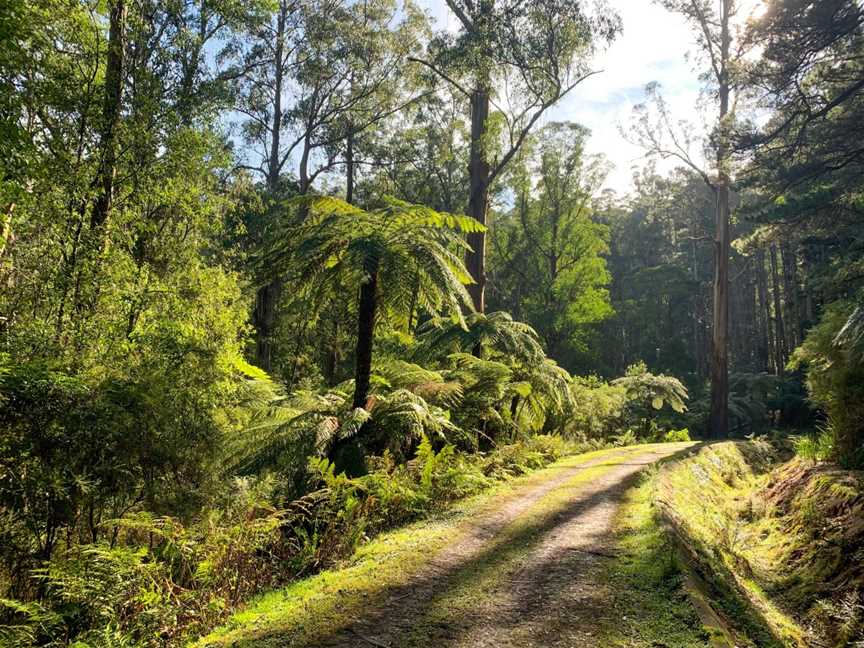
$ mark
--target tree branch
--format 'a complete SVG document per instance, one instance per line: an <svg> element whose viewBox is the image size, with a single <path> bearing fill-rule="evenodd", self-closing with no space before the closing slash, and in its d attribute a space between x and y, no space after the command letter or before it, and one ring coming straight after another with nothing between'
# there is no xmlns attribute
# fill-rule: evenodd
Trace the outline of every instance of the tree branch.
<svg viewBox="0 0 864 648"><path fill-rule="evenodd" d="M468 98L471 98L471 93L468 91L461 85L431 63L421 59L409 56L407 60L418 63L425 66L438 75L453 86Z"/></svg>
<svg viewBox="0 0 864 648"><path fill-rule="evenodd" d="M456 16L468 32L474 32L474 24L463 10L456 4L455 0L444 0L449 8Z"/></svg>
<svg viewBox="0 0 864 648"><path fill-rule="evenodd" d="M530 118L526 126L521 131L516 141L502 158L500 162L496 164L490 173L489 180L490 184L500 174L522 145L531 130L536 123L545 112L582 82L593 75L601 73L604 70L595 70L587 73L580 77L561 92L556 93L554 99L543 102Z"/></svg>

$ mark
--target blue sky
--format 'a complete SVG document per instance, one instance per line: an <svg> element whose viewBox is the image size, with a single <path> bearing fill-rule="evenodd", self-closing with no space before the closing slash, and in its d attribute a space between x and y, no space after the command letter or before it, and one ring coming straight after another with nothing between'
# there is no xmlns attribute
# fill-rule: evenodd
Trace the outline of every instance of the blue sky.
<svg viewBox="0 0 864 648"><path fill-rule="evenodd" d="M632 107L643 99L645 85L652 81L660 82L666 100L676 117L694 120L700 87L694 61L686 56L695 50L695 42L691 31L681 18L659 7L650 0L608 0L609 5L622 17L623 32L609 48L596 56L593 68L604 71L586 80L549 113L546 121L573 120L591 129L590 152L603 154L615 165L605 185L623 195L632 185L632 167L645 165L644 152L627 141L619 131L629 124ZM457 23L442 0L417 0L435 20L439 28L456 29ZM673 163L658 163L658 170L667 170Z"/></svg>

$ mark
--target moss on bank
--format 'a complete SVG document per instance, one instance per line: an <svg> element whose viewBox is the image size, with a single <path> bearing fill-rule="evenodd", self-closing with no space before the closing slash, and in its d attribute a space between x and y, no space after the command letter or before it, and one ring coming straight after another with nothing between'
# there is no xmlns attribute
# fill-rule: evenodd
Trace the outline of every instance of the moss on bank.
<svg viewBox="0 0 864 648"><path fill-rule="evenodd" d="M711 587L710 596L716 609L757 646L845 646L863 638L861 593L864 588L864 490L860 474L799 459L781 463L774 447L764 441L719 443L701 448L694 457L664 469L658 477L656 499L659 511L688 557L693 568Z"/></svg>

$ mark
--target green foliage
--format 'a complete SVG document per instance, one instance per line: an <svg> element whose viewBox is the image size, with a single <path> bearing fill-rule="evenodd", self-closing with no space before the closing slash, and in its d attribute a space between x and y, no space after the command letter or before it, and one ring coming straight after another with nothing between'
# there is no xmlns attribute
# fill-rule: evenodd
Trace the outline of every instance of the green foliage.
<svg viewBox="0 0 864 648"><path fill-rule="evenodd" d="M580 437L609 439L626 427L625 419L627 398L626 391L622 386L611 384L594 377L583 378L576 377L570 387L571 397L574 404L572 410L567 413L562 424L565 435L571 439Z"/></svg>
<svg viewBox="0 0 864 648"><path fill-rule="evenodd" d="M13 627L17 622L41 645L64 645L69 635L84 645L99 646L131 645L154 646L177 641L191 632L200 632L252 593L279 582L283 561L290 557L290 544L283 542L281 530L285 516L265 503L254 485L239 481L222 511L211 511L188 527L175 518L139 514L115 523L114 540L65 548L35 573L44 593L40 603L29 606L12 605Z"/></svg>
<svg viewBox="0 0 864 648"><path fill-rule="evenodd" d="M762 434L777 426L799 428L806 427L813 424L813 413L806 401L806 393L801 373L796 371L781 377L767 373L731 372L729 378L729 398L730 434L742 437L748 434ZM695 429L706 430L710 407L710 394L706 385L700 395L691 402L686 418L689 425Z"/></svg>
<svg viewBox="0 0 864 648"><path fill-rule="evenodd" d="M601 202L595 209L595 219L609 228L609 251L606 261L611 278L610 301L614 314L596 326L594 334L589 338L594 353L588 357L586 368L608 376L621 375L629 366L643 359L659 371L684 378L691 389L695 387L693 377L707 378L707 348L710 296L713 259L709 239L712 232L715 202L713 194L698 175L679 168L664 178L650 166L634 177L635 189L626 200Z"/></svg>
<svg viewBox="0 0 864 648"><path fill-rule="evenodd" d="M112 4L9 0L0 9L0 353L0 641L11 645L178 646L257 592L343 558L368 537L580 448L654 440L684 440L685 378L696 395L707 374L714 196L696 173L676 171L667 180L649 170L637 177L635 195L617 201L601 191L609 165L587 152L588 130L573 123L550 123L532 137L533 124L588 67L592 46L617 34L618 18L578 2L461 2L474 26L434 37L420 9L386 0L299 3L226 0L126 3L124 15L111 18ZM759 170L760 191L783 186L783 196L751 211L764 223L808 221L791 243L777 226L754 231L746 218L733 222L734 264L745 289L730 302L733 326L730 413L740 432L804 420L799 376L774 377L805 330L803 296L817 313L861 285L859 151L846 150L861 102L817 65L794 86L845 99L817 125L818 139L788 159L759 152L777 173ZM830 306L794 357L807 371L811 399L829 416L825 433L798 443L801 454L861 463L862 309L843 302ZM418 51L467 88L488 87L497 106L477 142L492 166L488 274L489 313L474 313L467 290L466 237L487 229L459 212L469 208L469 130L460 91L435 85L407 58ZM755 304L766 237L781 250L784 265L770 292L786 304ZM272 373L251 365L250 325L272 318ZM766 60L781 79L791 71L783 66L784 30L773 29ZM771 16L792 19L793 33L822 33L780 2ZM787 333L768 362L768 336L785 316ZM626 377L611 381L570 376L577 367L616 377L630 364ZM845 23L843 37L820 48L860 48ZM708 402L700 399L685 420L695 431ZM803 128L791 96L779 108ZM272 301L255 291L272 281ZM122 75L108 68L122 54ZM640 357L666 374L650 374ZM857 62L842 69L856 80Z"/></svg>
<svg viewBox="0 0 864 648"><path fill-rule="evenodd" d="M688 397L687 390L680 381L673 377L662 375L655 375L648 372L645 363L639 363L628 368L626 376L613 381L613 384L623 386L628 399L647 403L655 410L661 410L667 403L675 412L682 413L686 410L685 402Z"/></svg>
<svg viewBox="0 0 864 648"><path fill-rule="evenodd" d="M848 302L837 302L826 309L818 325L810 330L804 342L795 353L792 361L794 366L806 366L808 391L813 402L825 410L827 417L826 432L821 434L815 452L824 453L828 447L832 448L831 457L851 466L860 466L864 460L864 367L859 346L860 309Z"/></svg>
<svg viewBox="0 0 864 648"><path fill-rule="evenodd" d="M61 637L69 637L95 648L122 645L150 646L183 645L185 640L212 626L252 594L333 563L351 553L359 543L380 531L442 509L453 501L479 492L494 483L541 467L580 448L559 439L540 436L512 445L504 446L487 455L460 453L450 444L436 451L427 436L421 438L414 461L397 464L388 451L373 461L369 474L351 479L337 472L325 457L309 460L312 491L278 509L269 503L275 485L272 480L238 479L224 495L220 508L206 512L187 525L175 518L139 514L116 522L116 541L71 547L59 553L37 573L46 593L40 604L3 601L9 621L0 631L13 647L29 645L34 639L44 645L64 645Z"/></svg>
<svg viewBox="0 0 864 648"><path fill-rule="evenodd" d="M682 414L687 409L685 403L688 398L687 389L678 379L661 374L655 375L649 372L644 361L629 367L625 376L615 380L612 384L623 388L628 405L628 414L639 422L640 432L646 439L657 433L657 423L654 413L661 411L667 404L675 413Z"/></svg>
<svg viewBox="0 0 864 648"><path fill-rule="evenodd" d="M395 327L405 326L412 317L411 304L431 314L444 313L462 322L462 306L471 303L464 285L472 282L455 250L464 250L466 245L460 234L480 231L482 226L469 217L443 213L387 197L366 211L333 197L304 195L289 202L298 212L299 222L290 222L290 237L276 239L261 261L267 267L286 270L297 281L313 284L319 290L338 285L344 290L367 282L372 266L380 277L380 304Z"/></svg>
<svg viewBox="0 0 864 648"><path fill-rule="evenodd" d="M333 293L346 289L357 290L355 380L353 401L354 407L365 407L368 400L376 326L386 322L392 330L411 331L415 314L446 315L464 327L463 307L470 309L471 301L465 286L473 282L457 252L468 248L462 235L484 231L484 227L471 218L444 213L388 197L375 201L367 211L334 197L303 195L288 202L296 210L291 221L291 235L277 238L265 252L261 261L275 282L277 275L286 275L298 283L304 303L325 304L332 299Z"/></svg>
<svg viewBox="0 0 864 648"><path fill-rule="evenodd" d="M559 431L567 413L572 409L571 376L545 354L537 334L531 326L514 320L508 313L495 312L486 314L468 314L464 328L442 318L430 319L419 327L417 334L418 344L414 353L418 359L442 363L453 368L445 374L450 384L459 385L463 412L455 414L465 429L487 440L502 434L513 434L517 429L525 431ZM473 411L472 416L479 417L481 426L465 417L468 409ZM483 358L477 358L469 353L480 350Z"/></svg>
<svg viewBox="0 0 864 648"><path fill-rule="evenodd" d="M492 232L491 267L496 280L490 288L490 305L510 311L535 328L550 354L572 370L575 361L586 356L588 333L593 325L613 314L606 287L610 280L604 256L608 251L609 228L595 219L593 212L596 193L605 176L607 166L602 158L589 156L584 151L588 130L571 123L552 123L540 130L528 143L518 158L509 181L516 199L512 211L501 215Z"/></svg>
<svg viewBox="0 0 864 648"><path fill-rule="evenodd" d="M439 359L451 353L468 353L480 348L485 353L498 354L525 364L540 363L547 357L536 331L527 324L517 321L507 312L496 311L489 313L470 313L465 319L464 326L444 318L431 318L418 327L417 334L419 344L417 353L424 358Z"/></svg>
<svg viewBox="0 0 864 648"><path fill-rule="evenodd" d="M860 363L864 360L864 307L857 305L833 340L834 345L845 350L848 355L851 362Z"/></svg>
<svg viewBox="0 0 864 648"><path fill-rule="evenodd" d="M686 442L691 441L689 430L685 428L677 430L670 430L665 433L662 438L662 442Z"/></svg>
<svg viewBox="0 0 864 648"><path fill-rule="evenodd" d="M830 429L824 427L820 427L798 438L794 442L794 447L797 454L802 457L815 461L827 461L835 457L835 443L834 436Z"/></svg>
<svg viewBox="0 0 864 648"><path fill-rule="evenodd" d="M4 431L0 438L0 504L5 518L2 560L17 596L33 591L27 573L34 561L49 559L56 547L80 540L94 542L112 533L107 521L142 506L151 511L184 515L197 509L217 484L212 462L226 432L235 424L239 385L231 364L234 343L221 338L233 335L237 312L213 310L214 320L196 323L153 321L150 337L130 359L126 375L75 375L40 361L13 365L7 355L0 385L4 403L0 415ZM192 313L200 320L207 310Z"/></svg>

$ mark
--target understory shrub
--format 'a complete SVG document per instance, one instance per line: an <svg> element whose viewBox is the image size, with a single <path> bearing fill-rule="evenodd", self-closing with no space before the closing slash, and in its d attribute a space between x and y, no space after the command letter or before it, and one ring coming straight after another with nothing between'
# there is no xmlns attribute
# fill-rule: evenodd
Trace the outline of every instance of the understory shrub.
<svg viewBox="0 0 864 648"><path fill-rule="evenodd" d="M665 442L684 442L691 441L689 430L685 428L677 430L670 430L663 434L661 440Z"/></svg>
<svg viewBox="0 0 864 648"><path fill-rule="evenodd" d="M645 364L640 362L629 367L625 376L611 382L605 382L596 377L574 377L570 383L571 405L567 411L565 420L560 423L560 432L569 438L615 440L615 444L626 445L642 441L664 441L665 431L679 420L686 409L687 391L683 384L674 377L650 373Z"/></svg>
<svg viewBox="0 0 864 648"><path fill-rule="evenodd" d="M277 487L272 479L236 479L221 509L210 509L186 525L176 518L140 513L109 522L114 531L110 538L56 552L35 574L42 594L37 603L0 599L0 641L4 647L65 646L74 641L78 647L100 648L112 646L176 646L214 625L250 596L327 566L351 554L362 541L384 530L443 509L454 501L477 493L495 483L542 467L568 454L598 447L600 443L577 444L557 437L537 436L484 453L464 453L449 444L436 451L425 435L413 460L398 464L389 453L371 459L367 474L353 479L336 472L332 463L323 458L310 459L312 491L278 509L271 503Z"/></svg>
<svg viewBox="0 0 864 648"><path fill-rule="evenodd" d="M806 367L808 392L813 403L822 408L827 416L827 425L818 439L818 451L823 457L836 460L848 467L864 467L864 354L862 350L864 335L864 310L849 302L838 302L826 308L819 323L809 331L804 343L793 354L792 365ZM805 443L804 450L811 447Z"/></svg>

